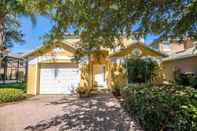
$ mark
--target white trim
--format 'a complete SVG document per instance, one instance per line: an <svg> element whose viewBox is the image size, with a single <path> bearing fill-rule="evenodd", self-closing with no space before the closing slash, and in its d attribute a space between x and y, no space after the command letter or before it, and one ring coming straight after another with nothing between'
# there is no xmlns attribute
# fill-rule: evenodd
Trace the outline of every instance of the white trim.
<svg viewBox="0 0 197 131"><path fill-rule="evenodd" d="M35 57L29 60L28 63L29 64L36 64L43 61L50 60L71 60L75 57L71 56L37 56L39 57Z"/></svg>
<svg viewBox="0 0 197 131"><path fill-rule="evenodd" d="M51 52L56 53L61 53L65 52L65 49L63 48L54 48L54 50L53 48Z"/></svg>

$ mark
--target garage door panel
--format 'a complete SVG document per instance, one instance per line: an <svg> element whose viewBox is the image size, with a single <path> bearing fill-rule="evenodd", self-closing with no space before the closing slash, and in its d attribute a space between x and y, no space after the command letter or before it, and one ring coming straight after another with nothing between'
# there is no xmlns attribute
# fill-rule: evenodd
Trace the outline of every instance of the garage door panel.
<svg viewBox="0 0 197 131"><path fill-rule="evenodd" d="M47 65L41 65L40 74L40 94L71 94L74 89L79 83L79 69L77 64L49 64Z"/></svg>

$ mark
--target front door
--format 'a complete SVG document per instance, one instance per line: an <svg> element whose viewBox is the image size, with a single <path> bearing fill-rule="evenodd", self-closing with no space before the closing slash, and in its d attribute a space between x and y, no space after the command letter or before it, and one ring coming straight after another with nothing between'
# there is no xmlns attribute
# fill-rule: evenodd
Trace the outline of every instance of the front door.
<svg viewBox="0 0 197 131"><path fill-rule="evenodd" d="M106 84L105 75L105 65L97 64L99 65L94 65L93 68L94 77L94 81L96 85L97 86L101 88L104 88Z"/></svg>

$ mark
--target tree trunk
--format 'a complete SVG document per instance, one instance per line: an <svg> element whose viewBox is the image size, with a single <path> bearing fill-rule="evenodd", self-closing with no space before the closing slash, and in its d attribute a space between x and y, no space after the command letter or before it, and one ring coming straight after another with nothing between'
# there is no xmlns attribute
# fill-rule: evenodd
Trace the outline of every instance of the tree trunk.
<svg viewBox="0 0 197 131"><path fill-rule="evenodd" d="M4 65L3 69L4 67L4 75L3 82L5 85L7 78L7 63L8 61L7 56L3 61Z"/></svg>
<svg viewBox="0 0 197 131"><path fill-rule="evenodd" d="M0 69L3 69L4 71L4 73L0 75L3 75L3 82L4 84L7 76L7 67L5 66L8 66L3 64L8 64L4 62L7 62L5 56L6 56L5 52L6 54L5 50L6 52L5 43L5 15L1 14L0 15Z"/></svg>
<svg viewBox="0 0 197 131"><path fill-rule="evenodd" d="M3 47L5 47L5 44L4 46L5 43L4 44L5 37L5 30L4 17L0 17L0 48L2 52Z"/></svg>
<svg viewBox="0 0 197 131"><path fill-rule="evenodd" d="M0 16L0 68L4 68L2 67L4 56L4 40L5 36L4 23L4 17Z"/></svg>

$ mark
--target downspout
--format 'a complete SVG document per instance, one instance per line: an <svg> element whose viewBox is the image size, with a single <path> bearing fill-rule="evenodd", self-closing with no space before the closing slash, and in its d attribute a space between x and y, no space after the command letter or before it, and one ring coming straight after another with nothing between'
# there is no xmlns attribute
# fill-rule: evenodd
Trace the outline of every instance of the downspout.
<svg viewBox="0 0 197 131"><path fill-rule="evenodd" d="M28 60L25 59L24 61L25 65L25 80L23 81L27 82L28 74Z"/></svg>

